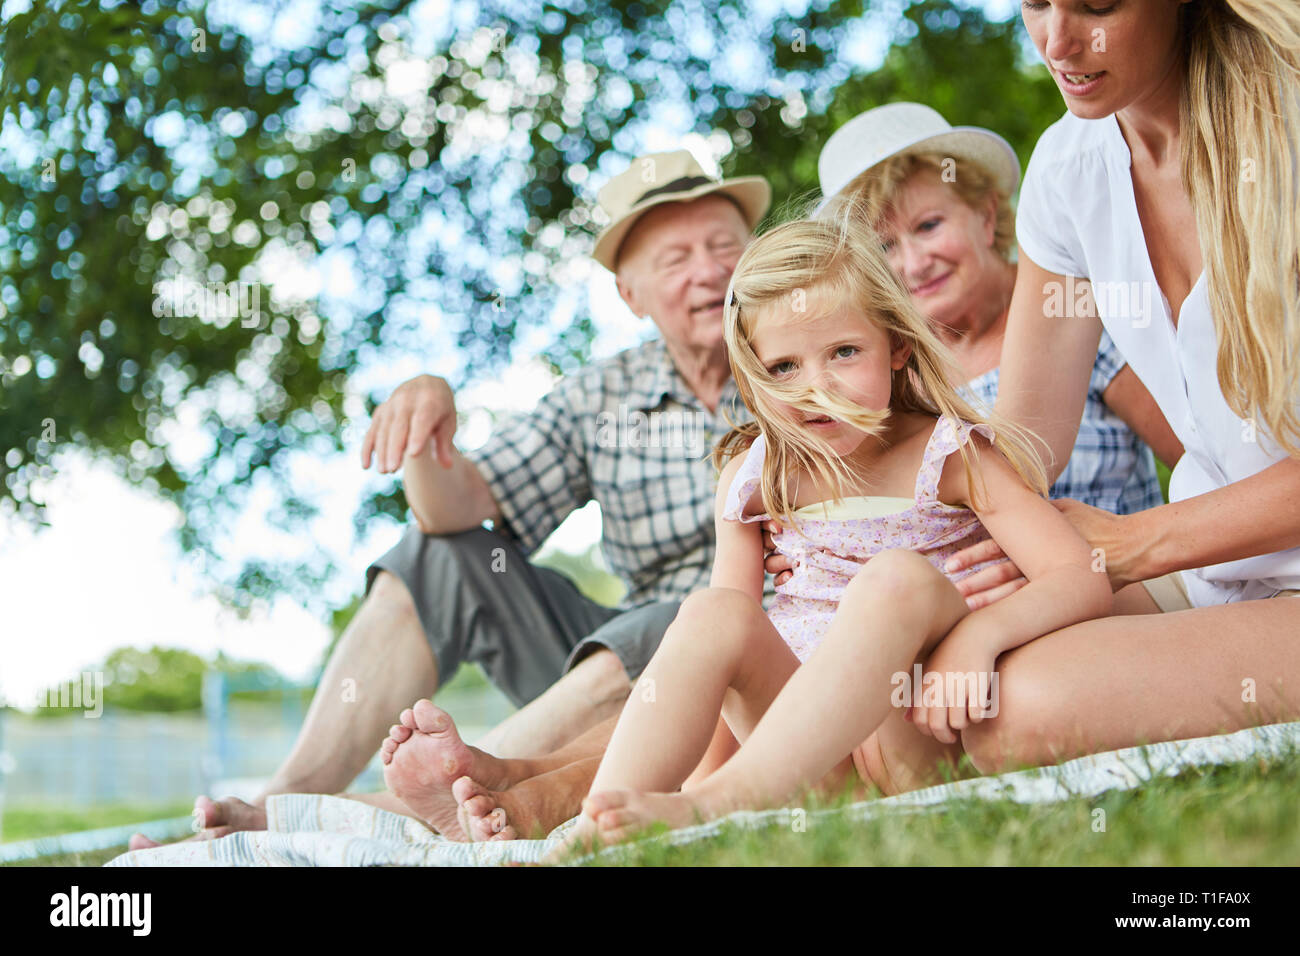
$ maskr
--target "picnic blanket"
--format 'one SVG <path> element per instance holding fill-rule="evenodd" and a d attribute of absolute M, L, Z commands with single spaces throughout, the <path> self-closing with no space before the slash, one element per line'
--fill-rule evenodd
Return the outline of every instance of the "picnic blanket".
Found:
<path fill-rule="evenodd" d="M 321 795 L 294 794 L 270 797 L 267 802 L 268 830 L 236 833 L 217 840 L 176 844 L 122 854 L 106 866 L 476 866 L 540 862 L 560 841 L 577 819 L 561 824 L 545 839 L 463 844 L 441 838 L 411 818 L 387 812 L 353 800 Z M 966 779 L 899 795 L 806 814 L 806 825 L 812 826 L 817 818 L 833 813 L 861 821 L 886 814 L 922 812 L 959 799 L 1011 800 L 1018 803 L 1045 803 L 1133 788 L 1159 776 L 1173 776 L 1189 768 L 1267 758 L 1283 759 L 1300 755 L 1300 721 L 1248 729 L 1228 734 L 1135 747 L 1078 758 L 1055 766 Z M 750 827 L 791 826 L 793 809 L 737 812 L 719 820 L 654 836 L 675 846 L 710 837 L 729 824 Z M 615 847 L 601 852 L 617 856 L 625 850 Z"/>

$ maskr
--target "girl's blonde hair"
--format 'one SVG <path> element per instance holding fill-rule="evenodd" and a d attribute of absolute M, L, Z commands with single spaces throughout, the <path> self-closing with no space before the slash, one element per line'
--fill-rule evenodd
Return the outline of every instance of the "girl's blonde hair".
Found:
<path fill-rule="evenodd" d="M 760 483 L 765 512 L 797 525 L 792 515 L 796 492 L 791 477 L 804 471 L 839 500 L 855 480 L 843 460 L 820 438 L 795 425 L 775 404 L 779 401 L 811 413 L 826 414 L 875 436 L 883 434 L 890 413 L 918 412 L 992 426 L 995 445 L 1029 487 L 1044 495 L 1047 488 L 1043 468 L 1027 432 L 994 413 L 976 411 L 954 388 L 956 364 L 885 259 L 874 231 L 853 216 L 832 220 L 799 220 L 780 225 L 753 242 L 741 257 L 732 276 L 724 311 L 724 333 L 731 367 L 741 395 L 756 421 L 733 428 L 713 450 L 713 463 L 719 468 L 763 433 L 768 444 Z M 768 372 L 750 344 L 756 324 L 763 314 L 796 321 L 813 319 L 819 310 L 848 304 L 864 322 L 884 330 L 894 343 L 912 347 L 904 368 L 893 373 L 889 408 L 878 411 L 862 407 L 821 388 L 782 382 Z M 975 463 L 968 444 L 960 449 L 974 498 Z"/>
<path fill-rule="evenodd" d="M 1218 347 L 1217 376 L 1227 404 L 1241 419 L 1261 419 L 1271 435 L 1291 457 L 1300 457 L 1300 421 L 1295 404 L 1300 394 L 1300 173 L 1296 172 L 1300 149 L 1300 3 L 1295 0 L 1198 0 L 1180 8 L 1183 50 L 1187 66 L 1180 105 L 1182 179 L 1196 217 Z"/>
<path fill-rule="evenodd" d="M 973 211 L 984 215 L 990 197 L 995 203 L 993 249 L 1003 259 L 1009 262 L 1015 245 L 1015 220 L 1009 194 L 999 186 L 995 175 L 977 162 L 965 159 L 954 161 L 949 155 L 939 152 L 919 150 L 892 156 L 862 172 L 828 202 L 818 218 L 833 218 L 846 214 L 858 215 L 865 223 L 876 224 L 893 207 L 904 185 L 919 171 L 927 170 L 938 174 L 942 182 Z M 955 173 L 955 178 L 946 178 L 950 170 Z"/>

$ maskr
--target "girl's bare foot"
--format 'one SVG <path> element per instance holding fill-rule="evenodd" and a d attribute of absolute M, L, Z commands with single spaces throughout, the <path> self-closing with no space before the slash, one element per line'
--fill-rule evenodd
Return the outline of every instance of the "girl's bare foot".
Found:
<path fill-rule="evenodd" d="M 593 794 L 583 801 L 584 817 L 591 816 L 600 840 L 607 845 L 629 841 L 657 822 L 665 824 L 671 829 L 679 829 L 703 822 L 715 815 L 695 799 L 695 793 L 644 793 L 628 790 L 615 790 Z"/>
<path fill-rule="evenodd" d="M 578 855 L 597 851 L 603 847 L 632 840 L 657 823 L 667 824 L 671 830 L 698 824 L 719 815 L 697 801 L 694 794 L 676 793 L 640 793 L 628 790 L 615 790 L 593 794 L 584 800 L 582 814 L 574 828 L 567 834 L 561 846 L 546 856 L 544 863 L 566 862 Z"/>
<path fill-rule="evenodd" d="M 448 839 L 465 842 L 470 839 L 460 824 L 457 801 L 452 793 L 452 783 L 463 776 L 470 775 L 492 786 L 505 787 L 510 784 L 501 761 L 462 742 L 451 716 L 425 699 L 400 714 L 400 725 L 394 725 L 380 748 L 387 787 L 423 821 Z"/>

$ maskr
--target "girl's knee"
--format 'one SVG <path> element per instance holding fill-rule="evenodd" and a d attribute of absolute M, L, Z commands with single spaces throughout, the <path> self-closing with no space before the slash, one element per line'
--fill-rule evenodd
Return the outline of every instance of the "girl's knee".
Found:
<path fill-rule="evenodd" d="M 845 594 L 845 598 L 867 595 L 877 598 L 905 598 L 911 600 L 921 596 L 920 592 L 946 584 L 951 586 L 945 577 L 926 559 L 914 551 L 894 549 L 881 552 L 870 559 L 848 584 Z"/>
<path fill-rule="evenodd" d="M 726 588 L 710 588 L 690 594 L 683 602 L 664 639 L 698 641 L 701 633 L 708 633 L 711 639 L 720 634 L 734 633 L 742 634 L 751 632 L 756 619 L 767 620 L 761 604 L 742 591 Z"/>

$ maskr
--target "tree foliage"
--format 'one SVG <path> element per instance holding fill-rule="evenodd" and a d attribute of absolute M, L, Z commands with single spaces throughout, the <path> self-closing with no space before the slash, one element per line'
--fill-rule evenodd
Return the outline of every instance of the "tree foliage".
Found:
<path fill-rule="evenodd" d="M 833 128 L 862 110 L 899 97 L 929 102 L 958 124 L 983 124 L 1006 134 L 1025 159 L 1036 136 L 1062 109 L 1049 77 L 1027 67 L 1017 21 L 1001 25 L 947 1 L 814 0 L 802 15 L 757 16 L 744 0 L 565 0 L 543 3 L 449 0 L 447 16 L 432 26 L 413 0 L 319 0 L 319 14 L 288 47 L 239 22 L 213 22 L 200 0 L 48 0 L 7 18 L 0 41 L 0 456 L 0 508 L 38 522 L 56 447 L 82 448 L 181 507 L 186 548 L 205 549 L 246 502 L 256 480 L 272 481 L 284 527 L 299 527 L 315 506 L 289 475 L 290 452 L 325 456 L 340 450 L 351 372 L 439 342 L 456 357 L 443 367 L 455 387 L 500 370 L 524 340 L 562 371 L 584 361 L 595 329 L 583 299 L 573 294 L 591 268 L 583 256 L 600 223 L 591 188 L 638 152 L 651 122 L 670 122 L 708 138 L 728 173 L 768 175 L 778 198 L 806 195 L 816 186 L 816 153 Z M 330 570 L 315 556 L 286 567 L 269 560 L 241 568 L 228 593 L 238 605 L 282 588 L 307 601 Z M 882 68 L 855 73 L 844 51 L 866 15 L 895 40 Z M 327 277 L 345 271 L 360 278 L 356 290 L 295 289 L 282 277 L 324 263 Z M 399 492 L 361 502 L 358 520 L 405 513 Z M 273 21 L 289 8 L 279 0 L 257 5 Z M 232 282 L 243 301 L 215 299 Z"/>

